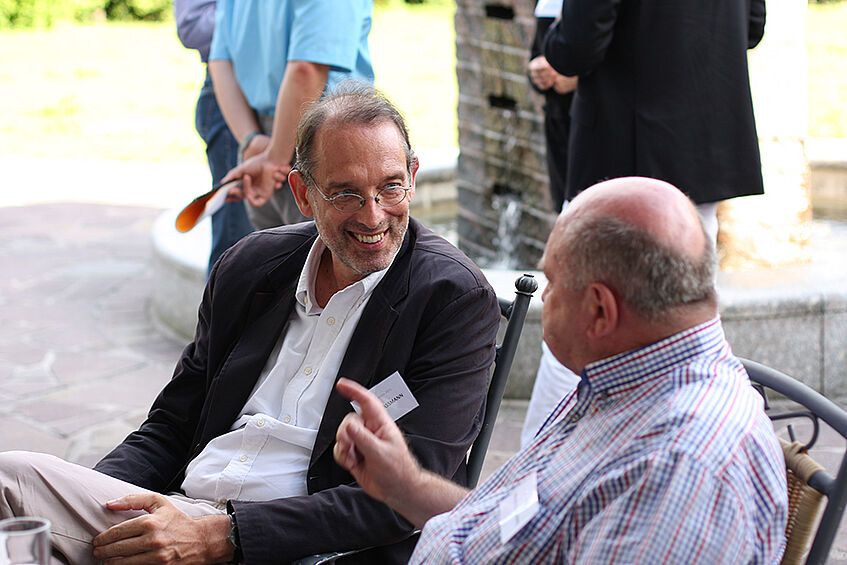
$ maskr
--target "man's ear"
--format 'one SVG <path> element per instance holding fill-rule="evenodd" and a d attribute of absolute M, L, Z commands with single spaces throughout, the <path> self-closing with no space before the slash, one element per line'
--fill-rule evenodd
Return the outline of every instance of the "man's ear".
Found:
<path fill-rule="evenodd" d="M 595 282 L 590 284 L 586 290 L 587 305 L 590 310 L 590 322 L 587 332 L 588 337 L 594 339 L 603 338 L 613 333 L 618 327 L 620 313 L 618 301 L 612 290 L 604 284 Z"/>
<path fill-rule="evenodd" d="M 298 207 L 302 214 L 307 217 L 313 217 L 314 215 L 311 205 L 306 195 L 308 190 L 305 180 L 301 172 L 296 169 L 293 169 L 289 172 L 288 179 L 289 186 L 293 194 Z"/>
<path fill-rule="evenodd" d="M 414 196 L 416 187 L 416 175 L 419 169 L 419 161 L 416 155 L 414 155 L 410 164 L 410 171 L 411 175 L 410 182 L 410 189 L 408 196 L 408 200 L 411 202 Z"/>

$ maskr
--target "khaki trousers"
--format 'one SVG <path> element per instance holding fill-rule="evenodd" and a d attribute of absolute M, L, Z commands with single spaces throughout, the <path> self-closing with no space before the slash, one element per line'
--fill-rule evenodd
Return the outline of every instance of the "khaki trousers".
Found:
<path fill-rule="evenodd" d="M 34 516 L 48 519 L 52 526 L 53 563 L 68 563 L 72 565 L 85 565 L 98 563 L 93 557 L 91 541 L 98 534 L 114 525 L 134 517 L 143 515 L 144 511 L 111 511 L 104 506 L 106 502 L 132 493 L 149 493 L 150 491 L 50 455 L 21 451 L 0 452 L 0 518 L 23 516 Z M 225 512 L 207 501 L 198 501 L 179 495 L 170 495 L 169 499 L 179 510 L 193 517 Z"/>

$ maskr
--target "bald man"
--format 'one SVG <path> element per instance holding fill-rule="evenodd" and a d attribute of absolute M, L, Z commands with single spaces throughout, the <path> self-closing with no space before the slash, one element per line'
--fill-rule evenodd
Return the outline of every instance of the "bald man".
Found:
<path fill-rule="evenodd" d="M 349 414 L 338 429 L 335 456 L 367 492 L 424 529 L 411 563 L 454 563 L 777 563 L 783 551 L 787 501 L 782 454 L 760 398 L 724 338 L 713 283 L 716 256 L 691 202 L 671 184 L 647 178 L 621 178 L 597 184 L 578 195 L 557 220 L 544 254 L 544 270 L 549 282 L 543 294 L 543 337 L 558 360 L 582 377 L 579 389 L 563 398 L 535 438 L 471 493 L 421 468 L 407 450 L 401 433 L 372 396 L 355 382 L 339 381 L 338 391 L 362 405 L 361 415 Z"/>

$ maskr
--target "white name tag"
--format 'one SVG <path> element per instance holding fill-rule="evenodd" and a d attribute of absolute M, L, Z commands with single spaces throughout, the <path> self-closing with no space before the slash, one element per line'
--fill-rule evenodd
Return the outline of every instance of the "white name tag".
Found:
<path fill-rule="evenodd" d="M 399 372 L 396 372 L 391 375 L 370 389 L 370 392 L 374 394 L 383 404 L 391 418 L 395 421 L 419 406 L 418 402 L 412 394 Z M 351 402 L 355 411 L 361 414 L 361 409 L 357 402 Z"/>
<path fill-rule="evenodd" d="M 533 470 L 529 475 L 520 481 L 516 486 L 499 504 L 499 523 L 501 544 L 505 544 L 524 526 L 537 514 L 539 507 L 537 488 L 537 473 Z"/>

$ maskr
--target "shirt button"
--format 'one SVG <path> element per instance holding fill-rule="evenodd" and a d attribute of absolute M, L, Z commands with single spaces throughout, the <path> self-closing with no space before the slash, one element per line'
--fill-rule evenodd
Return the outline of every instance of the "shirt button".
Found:
<path fill-rule="evenodd" d="M 581 417 L 580 414 L 576 413 L 571 415 L 570 415 L 568 419 L 571 423 L 576 423 L 580 418 Z"/>
<path fill-rule="evenodd" d="M 219 504 L 222 505 L 226 505 L 228 501 L 226 498 L 222 498 L 219 500 Z"/>
<path fill-rule="evenodd" d="M 310 367 L 307 367 L 304 371 L 305 374 L 307 375 L 311 375 L 313 371 L 314 370 Z"/>
<path fill-rule="evenodd" d="M 291 417 L 290 415 L 286 415 L 284 418 L 284 422 L 286 423 L 290 423 L 291 419 Z"/>
<path fill-rule="evenodd" d="M 239 459 L 242 462 L 246 462 L 248 459 L 249 458 L 245 455 L 241 455 Z"/>
<path fill-rule="evenodd" d="M 332 325 L 334 325 L 336 320 L 335 319 L 334 317 L 329 317 L 327 320 L 327 324 L 331 326 Z"/>
<path fill-rule="evenodd" d="M 257 421 L 257 426 L 259 427 L 263 427 L 265 423 L 266 422 L 262 419 L 261 419 Z"/>

